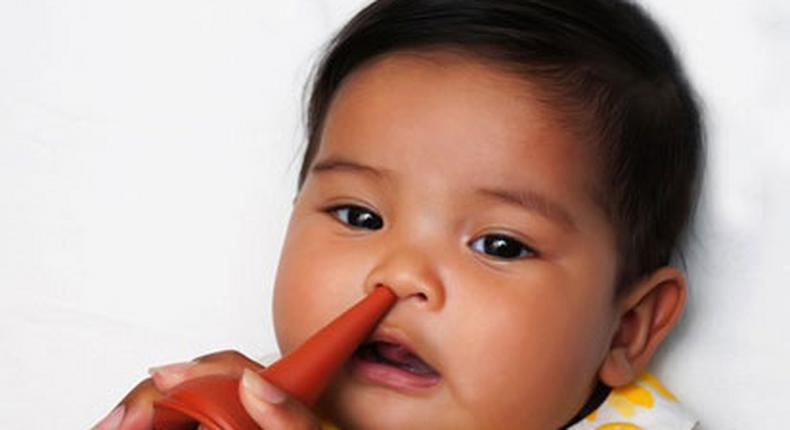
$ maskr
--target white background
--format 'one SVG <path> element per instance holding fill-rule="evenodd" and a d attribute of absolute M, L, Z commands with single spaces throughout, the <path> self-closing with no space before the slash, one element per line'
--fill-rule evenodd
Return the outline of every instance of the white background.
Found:
<path fill-rule="evenodd" d="M 0 429 L 87 428 L 108 411 L 144 374 L 148 366 L 188 359 L 216 349 L 234 348 L 256 357 L 276 350 L 269 312 L 271 288 L 293 194 L 303 137 L 300 108 L 301 89 L 324 41 L 364 2 L 358 0 L 224 1 L 0 0 Z M 704 429 L 786 428 L 790 364 L 790 250 L 790 126 L 790 2 L 774 1 L 659 0 L 645 4 L 672 34 L 692 78 L 706 102 L 710 138 L 709 171 L 694 238 L 687 252 L 691 283 L 690 304 L 680 327 L 658 356 L 653 368 L 704 423 Z"/>

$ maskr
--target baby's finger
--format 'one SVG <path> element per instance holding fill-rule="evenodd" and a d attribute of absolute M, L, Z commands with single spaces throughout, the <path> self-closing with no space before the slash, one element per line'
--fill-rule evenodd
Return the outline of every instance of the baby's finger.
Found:
<path fill-rule="evenodd" d="M 267 430 L 320 430 L 320 423 L 316 416 L 304 405 L 251 370 L 244 370 L 239 389 L 239 395 L 242 403 L 248 413 L 259 426 Z"/>

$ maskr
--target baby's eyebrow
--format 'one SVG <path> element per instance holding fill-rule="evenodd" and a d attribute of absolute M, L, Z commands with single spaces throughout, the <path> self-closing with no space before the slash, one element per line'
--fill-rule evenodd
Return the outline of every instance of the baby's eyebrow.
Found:
<path fill-rule="evenodd" d="M 570 213 L 563 206 L 532 190 L 509 190 L 501 189 L 481 188 L 476 190 L 476 194 L 519 207 L 538 214 L 551 221 L 558 223 L 567 230 L 573 231 L 577 231 L 576 223 Z"/>
<path fill-rule="evenodd" d="M 310 170 L 313 173 L 321 173 L 331 171 L 348 171 L 364 173 L 375 177 L 379 179 L 389 179 L 394 175 L 389 169 L 377 168 L 340 157 L 330 157 L 325 160 L 316 163 Z"/>
<path fill-rule="evenodd" d="M 477 195 L 519 207 L 538 214 L 549 220 L 557 223 L 567 230 L 572 231 L 577 231 L 576 224 L 570 214 L 563 206 L 532 190 L 510 190 L 494 188 L 479 188 L 474 191 Z M 332 171 L 345 171 L 358 172 L 373 176 L 378 179 L 391 179 L 395 174 L 388 169 L 374 167 L 341 157 L 335 156 L 316 163 L 311 169 L 311 173 L 320 173 Z"/>

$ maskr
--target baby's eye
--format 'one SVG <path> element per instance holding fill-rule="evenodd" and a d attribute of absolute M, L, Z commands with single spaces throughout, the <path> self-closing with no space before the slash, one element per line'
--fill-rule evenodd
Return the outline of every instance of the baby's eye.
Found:
<path fill-rule="evenodd" d="M 519 241 L 506 235 L 500 234 L 488 234 L 470 243 L 472 249 L 481 252 L 494 256 L 501 259 L 513 259 L 532 256 L 536 255 L 536 252 Z"/>
<path fill-rule="evenodd" d="M 375 213 L 363 207 L 355 205 L 342 205 L 329 208 L 327 211 L 332 214 L 342 222 L 356 228 L 375 230 L 381 229 L 383 225 L 383 220 Z"/>

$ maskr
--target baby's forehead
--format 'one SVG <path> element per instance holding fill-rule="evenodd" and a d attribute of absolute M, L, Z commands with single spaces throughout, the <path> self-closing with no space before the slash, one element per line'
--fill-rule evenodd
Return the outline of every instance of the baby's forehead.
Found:
<path fill-rule="evenodd" d="M 541 86 L 526 73 L 519 71 L 515 65 L 509 65 L 459 47 L 448 46 L 394 51 L 373 58 L 359 66 L 342 81 L 341 88 L 351 85 L 364 86 L 390 80 L 395 77 L 406 78 L 415 82 L 428 81 L 461 81 L 466 83 L 470 89 L 479 88 L 506 93 L 508 97 L 515 98 L 524 95 L 529 96 L 541 91 Z M 540 97 L 542 102 L 546 97 Z"/>
<path fill-rule="evenodd" d="M 536 131 L 546 131 L 555 135 L 568 134 L 563 140 L 576 140 L 577 136 L 570 136 L 571 131 L 546 93 L 539 84 L 525 76 L 520 76 L 502 66 L 474 55 L 450 51 L 431 50 L 396 52 L 372 59 L 345 78 L 334 96 L 328 112 L 326 122 L 332 121 L 336 110 L 354 108 L 353 115 L 360 117 L 374 108 L 387 109 L 392 117 L 401 117 L 410 112 L 425 115 L 425 109 L 440 109 L 448 121 L 455 114 L 467 114 L 457 117 L 459 127 L 466 126 L 459 121 L 475 119 L 469 123 L 484 127 L 490 124 L 498 124 L 498 129 L 490 128 L 492 139 L 501 138 L 501 132 L 515 133 L 508 138 L 519 139 L 524 133 L 518 128 L 527 126 Z"/>
<path fill-rule="evenodd" d="M 334 98 L 330 111 L 340 97 L 347 102 L 349 97 L 343 97 L 349 92 L 355 92 L 355 101 L 362 104 L 362 109 L 369 107 L 373 97 L 377 101 L 389 101 L 392 105 L 388 108 L 398 105 L 418 106 L 431 104 L 437 100 L 443 100 L 452 96 L 452 103 L 457 107 L 477 108 L 474 123 L 481 124 L 497 120 L 510 121 L 514 139 L 520 139 L 519 126 L 528 126 L 535 130 L 547 131 L 555 136 L 562 135 L 565 142 L 573 142 L 573 150 L 589 155 L 591 164 L 600 165 L 599 158 L 595 153 L 598 148 L 596 139 L 589 126 L 595 119 L 596 112 L 592 109 L 581 109 L 567 101 L 567 97 L 556 91 L 549 82 L 527 72 L 518 70 L 515 66 L 492 60 L 481 55 L 455 47 L 433 48 L 391 52 L 369 60 L 344 79 Z M 383 92 L 398 96 L 394 98 L 383 98 Z M 447 110 L 447 104 L 441 108 Z"/>

